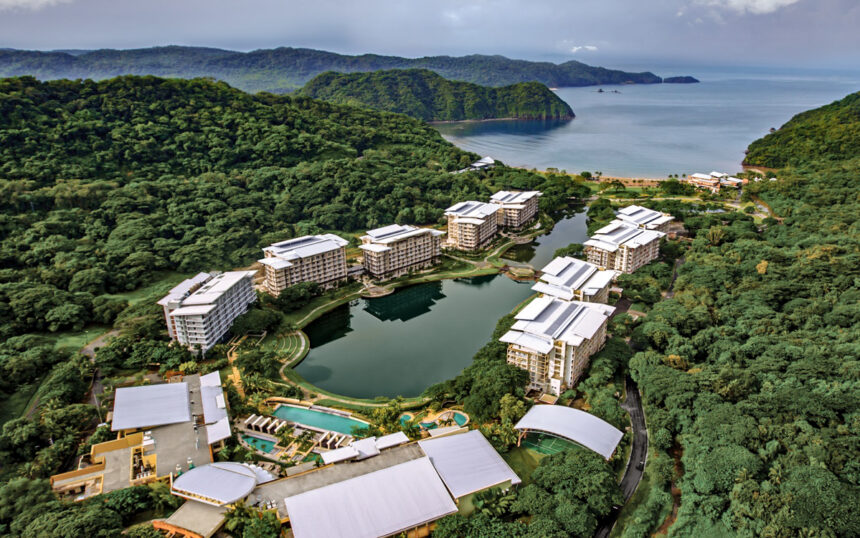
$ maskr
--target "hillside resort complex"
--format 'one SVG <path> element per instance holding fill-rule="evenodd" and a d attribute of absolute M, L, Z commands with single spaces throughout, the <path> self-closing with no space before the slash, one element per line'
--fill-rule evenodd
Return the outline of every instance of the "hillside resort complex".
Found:
<path fill-rule="evenodd" d="M 425 268 L 438 263 L 441 257 L 441 243 L 444 232 L 429 228 L 423 228 L 407 225 L 392 224 L 387 226 L 368 231 L 361 238 L 362 243 L 359 247 L 363 252 L 365 270 L 373 277 L 380 280 L 397 277 L 414 270 Z"/>
<path fill-rule="evenodd" d="M 287 287 L 303 282 L 314 282 L 327 287 L 347 279 L 347 268 L 345 250 L 348 241 L 334 234 L 306 236 L 275 243 L 263 249 L 265 257 L 257 261 L 264 266 L 265 274 L 264 286 L 266 291 L 272 295 L 277 296 Z"/>
<path fill-rule="evenodd" d="M 661 230 L 667 230 L 674 217 L 638 206 L 629 206 L 620 210 L 615 220 L 596 231 L 592 237 L 584 243 L 587 260 L 601 268 L 630 274 L 659 257 L 659 241 L 667 233 Z"/>
<path fill-rule="evenodd" d="M 445 213 L 448 223 L 448 233 L 447 246 L 456 250 L 475 251 L 483 249 L 494 240 L 499 228 L 506 227 L 520 229 L 536 217 L 538 209 L 538 197 L 542 194 L 537 191 L 520 192 L 500 191 L 492 196 L 490 203 L 471 201 L 460 202 L 446 209 Z"/>
<path fill-rule="evenodd" d="M 694 173 L 681 180 L 681 182 L 687 183 L 695 187 L 709 191 L 714 194 L 718 193 L 722 187 L 741 188 L 748 180 L 733 177 L 721 172 L 713 171 L 708 174 L 698 173 Z"/>
<path fill-rule="evenodd" d="M 228 331 L 236 317 L 246 312 L 249 305 L 256 300 L 253 284 L 254 271 L 233 271 L 221 273 L 201 273 L 182 282 L 171 290 L 158 303 L 163 309 L 169 336 L 175 341 L 194 350 L 198 349 L 205 352 L 222 339 Z"/>
<path fill-rule="evenodd" d="M 606 340 L 606 328 L 610 316 L 615 308 L 606 304 L 559 300 L 553 297 L 541 297 L 533 300 L 515 316 L 516 321 L 509 331 L 501 337 L 500 341 L 507 344 L 507 363 L 528 371 L 530 379 L 528 388 L 558 396 L 567 388 L 573 386 L 588 366 L 590 356 L 602 348 Z"/>

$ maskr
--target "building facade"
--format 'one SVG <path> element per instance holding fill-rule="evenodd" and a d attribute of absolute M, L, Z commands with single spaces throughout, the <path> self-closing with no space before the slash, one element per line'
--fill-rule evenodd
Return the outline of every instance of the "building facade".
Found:
<path fill-rule="evenodd" d="M 441 257 L 441 243 L 444 232 L 428 228 L 420 228 L 413 226 L 395 224 L 368 231 L 366 235 L 361 237 L 362 244 L 358 247 L 364 251 L 364 265 L 367 272 L 376 279 L 386 279 L 398 277 L 411 271 L 428 267 L 437 264 Z"/>
<path fill-rule="evenodd" d="M 588 367 L 590 357 L 605 345 L 607 323 L 615 308 L 604 304 L 562 300 L 546 296 L 535 299 L 515 316 L 516 320 L 512 328 L 499 340 L 507 344 L 507 362 L 530 373 L 528 388 L 556 395 L 573 386 Z"/>
<path fill-rule="evenodd" d="M 557 257 L 543 268 L 538 281 L 531 289 L 542 295 L 569 301 L 574 300 L 586 302 L 603 303 L 608 302 L 609 288 L 618 273 L 614 271 L 600 270 L 598 266 L 585 261 L 570 257 Z"/>
<path fill-rule="evenodd" d="M 658 258 L 659 254 L 659 240 L 667 234 L 656 230 L 648 230 L 636 227 L 620 220 L 615 220 L 606 226 L 596 231 L 594 235 L 584 244 L 587 261 L 603 269 L 618 271 L 624 273 L 632 273 L 644 265 Z"/>
<path fill-rule="evenodd" d="M 303 282 L 315 282 L 326 287 L 333 285 L 347 278 L 347 270 L 345 248 L 349 241 L 333 234 L 305 236 L 273 244 L 263 249 L 265 258 L 258 260 L 264 267 L 265 273 L 264 288 L 270 295 L 277 296 L 287 287 Z"/>
<path fill-rule="evenodd" d="M 256 300 L 253 284 L 254 271 L 235 271 L 231 272 L 209 274 L 201 273 L 181 283 L 157 303 L 162 306 L 170 337 L 175 341 L 192 349 L 200 349 L 205 352 L 221 340 L 229 330 L 235 318 L 247 311 L 249 305 Z"/>
<path fill-rule="evenodd" d="M 499 227 L 504 221 L 504 215 L 499 205 L 472 201 L 466 201 L 453 205 L 444 212 L 448 220 L 448 246 L 457 250 L 470 251 L 477 251 L 489 245 L 495 237 Z"/>
<path fill-rule="evenodd" d="M 542 194 L 538 191 L 513 192 L 509 191 L 500 191 L 491 196 L 491 203 L 502 206 L 503 216 L 503 226 L 518 229 L 523 227 L 535 218 L 538 212 L 538 199 Z"/>

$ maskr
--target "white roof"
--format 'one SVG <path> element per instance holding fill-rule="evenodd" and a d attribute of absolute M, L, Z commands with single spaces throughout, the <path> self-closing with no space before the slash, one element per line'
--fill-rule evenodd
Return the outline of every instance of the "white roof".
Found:
<path fill-rule="evenodd" d="M 391 250 L 391 248 L 381 244 L 370 243 L 368 244 L 363 244 L 359 245 L 360 249 L 373 252 L 383 252 Z"/>
<path fill-rule="evenodd" d="M 491 196 L 491 201 L 497 204 L 501 204 L 505 206 L 516 205 L 521 205 L 533 198 L 541 196 L 542 193 L 538 191 L 499 191 Z"/>
<path fill-rule="evenodd" d="M 689 176 L 690 179 L 693 179 L 706 182 L 715 183 L 719 181 L 713 177 L 709 175 L 698 173 L 694 173 Z"/>
<path fill-rule="evenodd" d="M 411 237 L 427 234 L 435 236 L 441 235 L 445 232 L 428 228 L 424 228 L 408 225 L 399 225 L 395 224 L 368 231 L 361 239 L 372 242 L 369 244 L 364 244 L 359 247 L 368 250 L 374 250 L 370 246 L 381 248 L 380 246 L 389 244 L 404 240 Z"/>
<path fill-rule="evenodd" d="M 512 343 L 542 353 L 549 353 L 555 341 L 562 341 L 575 346 L 579 345 L 585 340 L 593 337 L 615 309 L 608 305 L 576 301 L 565 301 L 549 296 L 535 298 L 515 316 L 516 321 L 508 332 L 499 340 L 506 343 Z"/>
<path fill-rule="evenodd" d="M 206 282 L 211 276 L 209 273 L 201 272 L 194 276 L 183 281 L 169 291 L 165 297 L 158 301 L 158 305 L 166 306 L 169 301 L 177 301 L 182 299 L 189 294 L 190 290 L 195 286 Z"/>
<path fill-rule="evenodd" d="M 535 405 L 526 414 L 514 427 L 519 430 L 534 430 L 547 433 L 573 441 L 609 459 L 623 436 L 622 432 L 603 420 L 586 412 L 568 407 L 551 405 Z"/>
<path fill-rule="evenodd" d="M 442 481 L 428 458 L 420 458 L 289 497 L 284 500 L 294 536 L 298 538 L 324 537 L 331 538 L 347 537 L 366 538 L 392 535 L 457 512 L 457 507 L 449 495 Z"/>
<path fill-rule="evenodd" d="M 239 463 L 229 462 L 220 462 L 205 465 L 192 469 L 173 480 L 172 493 L 185 497 L 192 497 L 196 501 L 220 506 L 233 503 L 247 497 L 258 484 L 258 472 L 250 467 Z M 212 500 L 206 501 L 198 497 L 204 497 Z"/>
<path fill-rule="evenodd" d="M 324 234 L 320 235 L 310 235 L 275 243 L 262 250 L 272 253 L 275 257 L 289 261 L 308 257 L 339 249 L 348 245 L 348 241 L 334 234 Z"/>
<path fill-rule="evenodd" d="M 191 411 L 187 383 L 182 382 L 121 388 L 116 389 L 115 394 L 112 425 L 113 431 L 157 426 L 191 421 Z"/>
<path fill-rule="evenodd" d="M 202 403 L 204 419 L 206 424 L 212 424 L 223 420 L 228 417 L 224 393 L 221 384 L 220 373 L 216 371 L 200 377 L 200 398 Z M 228 423 L 228 433 L 229 431 L 229 421 Z M 210 438 L 210 443 L 214 442 Z"/>
<path fill-rule="evenodd" d="M 203 315 L 208 314 L 218 306 L 214 304 L 206 304 L 183 307 L 177 308 L 171 311 L 169 315 L 171 317 Z"/>
<path fill-rule="evenodd" d="M 325 452 L 320 455 L 324 464 L 330 464 L 357 458 L 360 452 L 355 448 L 351 446 L 347 446 Z"/>
<path fill-rule="evenodd" d="M 207 281 L 198 289 L 192 293 L 181 302 L 183 307 L 198 305 L 213 305 L 224 294 L 229 291 L 235 286 L 241 284 L 244 279 L 250 282 L 256 271 L 231 271 L 219 274 Z"/>
<path fill-rule="evenodd" d="M 609 284 L 616 275 L 615 271 L 602 271 L 595 265 L 588 262 L 571 257 L 557 257 L 542 269 L 542 274 L 538 282 L 532 287 L 534 291 L 566 300 L 572 300 L 575 292 L 580 290 L 586 295 L 594 295 Z"/>
<path fill-rule="evenodd" d="M 448 489 L 456 499 L 509 481 L 513 484 L 519 484 L 521 480 L 486 439 L 480 431 L 473 430 L 466 433 L 419 441 L 419 445 L 427 455 Z"/>
<path fill-rule="evenodd" d="M 289 261 L 274 257 L 267 257 L 258 260 L 258 262 L 262 264 L 273 268 L 277 270 L 283 269 L 294 265 Z"/>
<path fill-rule="evenodd" d="M 458 222 L 471 222 L 479 224 L 488 217 L 496 214 L 501 208 L 498 204 L 486 203 L 474 201 L 465 201 L 454 205 L 445 210 L 445 216 L 456 218 Z M 474 219 L 474 221 L 466 220 L 467 219 Z"/>
<path fill-rule="evenodd" d="M 359 440 L 355 440 L 350 443 L 351 447 L 358 451 L 358 455 L 357 459 L 365 459 L 374 456 L 379 455 L 380 451 L 376 444 L 376 437 L 369 437 Z"/>
<path fill-rule="evenodd" d="M 711 171 L 709 175 L 712 177 L 719 178 L 727 177 L 729 175 L 728 174 L 721 172 L 715 171 Z"/>
<path fill-rule="evenodd" d="M 487 165 L 494 164 L 495 160 L 491 157 L 490 156 L 486 156 L 473 163 L 474 164 L 480 164 Z"/>
<path fill-rule="evenodd" d="M 583 244 L 612 252 L 621 246 L 625 246 L 629 248 L 635 248 L 649 243 L 666 235 L 665 233 L 654 230 L 649 230 L 640 228 L 632 224 L 616 219 L 595 232 L 593 236 Z"/>
<path fill-rule="evenodd" d="M 636 205 L 632 205 L 620 209 L 618 213 L 618 219 L 636 226 L 651 229 L 664 223 L 675 219 L 672 216 L 653 210 Z"/>
<path fill-rule="evenodd" d="M 376 447 L 380 450 L 400 445 L 408 442 L 409 440 L 406 434 L 401 431 L 398 432 L 382 436 L 376 439 Z"/>
<path fill-rule="evenodd" d="M 213 444 L 217 442 L 230 437 L 231 435 L 230 419 L 225 417 L 212 424 L 207 425 L 206 428 L 208 444 Z"/>

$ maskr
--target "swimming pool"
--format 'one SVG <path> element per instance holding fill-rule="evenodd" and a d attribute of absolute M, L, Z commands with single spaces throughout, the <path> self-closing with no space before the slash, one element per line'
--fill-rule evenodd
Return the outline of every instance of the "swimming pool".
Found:
<path fill-rule="evenodd" d="M 357 427 L 363 429 L 367 428 L 367 424 L 363 422 L 347 417 L 304 408 L 285 405 L 281 405 L 274 411 L 273 415 L 281 419 L 325 430 L 348 434 L 352 433 L 353 427 Z"/>
<path fill-rule="evenodd" d="M 270 453 L 274 452 L 274 447 L 276 443 L 273 441 L 250 435 L 242 435 L 243 440 L 251 446 L 266 453 Z"/>
<path fill-rule="evenodd" d="M 468 422 L 468 417 L 463 414 L 458 412 L 454 412 L 453 417 L 453 418 L 457 425 L 462 426 Z"/>
<path fill-rule="evenodd" d="M 414 417 L 410 414 L 402 414 L 399 420 L 402 427 L 406 427 L 413 418 Z"/>

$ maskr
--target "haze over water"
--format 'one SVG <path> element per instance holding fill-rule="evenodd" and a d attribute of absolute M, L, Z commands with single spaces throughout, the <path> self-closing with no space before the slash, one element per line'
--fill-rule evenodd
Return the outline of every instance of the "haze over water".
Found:
<path fill-rule="evenodd" d="M 747 72 L 713 72 L 702 75 L 690 70 L 701 80 L 701 84 L 675 84 L 603 86 L 605 93 L 597 93 L 597 87 L 559 88 L 556 93 L 573 108 L 577 118 L 571 121 L 502 121 L 442 124 L 436 126 L 446 139 L 466 150 L 498 159 L 509 165 L 541 169 L 553 167 L 571 172 L 601 170 L 604 175 L 665 178 L 667 174 L 717 171 L 739 172 L 747 144 L 767 133 L 771 127 L 778 128 L 797 113 L 826 104 L 860 89 L 860 74 L 829 75 L 799 73 L 794 75 L 751 75 Z"/>

